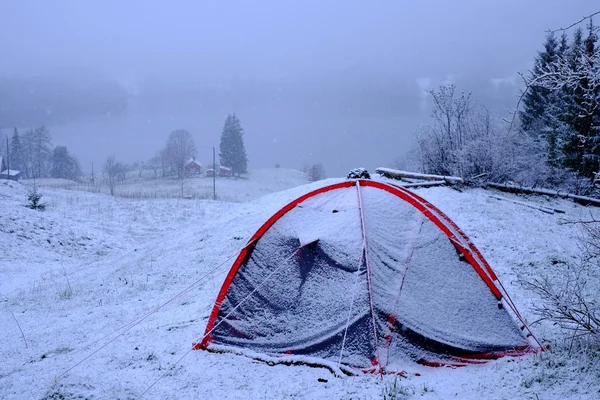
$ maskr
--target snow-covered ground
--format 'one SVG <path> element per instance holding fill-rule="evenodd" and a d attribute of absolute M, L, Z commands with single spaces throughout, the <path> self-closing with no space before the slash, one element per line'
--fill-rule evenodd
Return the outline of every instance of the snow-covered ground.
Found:
<path fill-rule="evenodd" d="M 398 398 L 409 397 L 428 399 L 600 399 L 600 355 L 575 353 L 570 355 L 560 345 L 564 334 L 549 323 L 532 326 L 539 339 L 553 344 L 557 350 L 515 359 L 507 358 L 481 365 L 455 369 L 406 365 L 407 378 L 368 376 L 338 378 L 327 370 L 302 366 L 272 366 L 238 355 L 190 351 L 192 344 L 202 337 L 210 310 L 234 256 L 259 226 L 278 209 L 301 194 L 337 180 L 333 179 L 307 184 L 299 172 L 286 170 L 263 170 L 250 174 L 249 180 L 218 180 L 222 198 L 235 201 L 123 198 L 70 189 L 42 186 L 43 201 L 48 205 L 44 213 L 26 208 L 27 185 L 0 180 L 0 399 L 137 398 L 152 385 L 143 398 L 170 399 L 202 398 L 277 399 L 291 398 L 380 399 L 396 382 Z M 527 320 L 536 320 L 530 309 L 535 296 L 521 287 L 519 280 L 543 274 L 560 280 L 559 266 L 577 260 L 579 227 L 560 223 L 564 219 L 587 218 L 598 211 L 566 201 L 541 197 L 518 198 L 525 201 L 563 209 L 566 214 L 547 214 L 534 209 L 488 197 L 489 192 L 481 189 L 459 191 L 444 187 L 415 190 L 447 214 L 468 234 L 491 264 Z M 150 190 L 140 183 L 140 190 L 172 192 L 172 187 L 155 182 Z M 126 325 L 165 305 L 135 326 Z M 190 290 L 164 305 L 191 285 Z"/>

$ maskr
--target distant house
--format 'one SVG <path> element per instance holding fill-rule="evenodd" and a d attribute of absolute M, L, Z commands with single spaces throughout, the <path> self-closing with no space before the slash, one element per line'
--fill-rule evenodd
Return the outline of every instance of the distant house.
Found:
<path fill-rule="evenodd" d="M 223 177 L 228 177 L 232 176 L 232 172 L 231 168 L 226 167 L 222 166 L 218 166 L 218 176 Z M 214 169 L 211 168 L 206 170 L 206 176 L 211 178 L 214 174 Z"/>
<path fill-rule="evenodd" d="M 232 172 L 231 168 L 222 166 L 219 166 L 219 176 L 224 177 L 228 177 L 232 176 Z"/>
<path fill-rule="evenodd" d="M 190 175 L 198 175 L 202 173 L 202 166 L 199 162 L 194 159 L 196 158 L 191 158 L 186 162 L 184 166 L 184 170 L 185 174 Z"/>
<path fill-rule="evenodd" d="M 0 157 L 0 179 L 6 179 L 18 181 L 20 177 L 21 172 L 17 170 L 11 169 L 9 171 L 6 161 L 3 157 Z"/>

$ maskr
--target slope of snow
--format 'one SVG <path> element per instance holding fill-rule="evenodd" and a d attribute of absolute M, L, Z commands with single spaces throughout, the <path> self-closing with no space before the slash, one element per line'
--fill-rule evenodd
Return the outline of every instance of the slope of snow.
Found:
<path fill-rule="evenodd" d="M 100 194 L 46 187 L 41 190 L 48 210 L 41 212 L 25 208 L 27 188 L 19 183 L 0 181 L 0 348 L 0 398 L 14 399 L 29 398 L 136 398 L 155 382 L 143 398 L 170 399 L 201 398 L 253 399 L 292 398 L 328 398 L 361 399 L 380 398 L 396 378 L 389 376 L 334 377 L 327 369 L 300 366 L 268 365 L 240 355 L 190 351 L 193 342 L 201 340 L 213 302 L 235 256 L 255 230 L 274 212 L 299 195 L 337 180 L 331 179 L 297 187 L 298 174 L 284 171 L 264 171 L 265 176 L 230 182 L 232 195 L 238 202 L 169 199 L 151 200 L 116 198 Z M 561 219 L 587 218 L 597 210 L 576 205 L 568 201 L 533 197 L 524 200 L 567 210 L 565 214 L 546 214 L 530 208 L 489 198 L 487 190 L 475 189 L 462 192 L 443 187 L 417 190 L 419 194 L 441 209 L 469 235 L 498 274 L 525 318 L 532 322 L 531 303 L 536 298 L 522 288 L 518 280 L 542 273 L 560 280 L 556 265 L 576 260 L 578 226 L 561 223 Z M 424 399 L 579 399 L 600 398 L 600 371 L 595 354 L 569 356 L 560 350 L 516 359 L 507 358 L 481 365 L 455 369 L 406 365 L 408 377 L 397 380 L 405 392 Z M 533 328 L 540 340 L 559 343 L 564 334 L 551 324 L 536 324 Z M 134 326 L 127 326 L 169 301 L 196 282 L 192 288 Z M 292 187 L 284 192 L 266 193 Z"/>

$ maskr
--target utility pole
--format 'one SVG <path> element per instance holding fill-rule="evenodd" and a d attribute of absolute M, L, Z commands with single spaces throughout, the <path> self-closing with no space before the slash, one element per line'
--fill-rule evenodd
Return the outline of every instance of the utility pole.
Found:
<path fill-rule="evenodd" d="M 216 165 L 215 152 L 215 148 L 213 145 L 213 200 L 216 200 Z"/>
<path fill-rule="evenodd" d="M 8 136 L 6 136 L 7 154 L 7 178 L 10 179 L 10 166 L 9 149 L 9 141 Z"/>

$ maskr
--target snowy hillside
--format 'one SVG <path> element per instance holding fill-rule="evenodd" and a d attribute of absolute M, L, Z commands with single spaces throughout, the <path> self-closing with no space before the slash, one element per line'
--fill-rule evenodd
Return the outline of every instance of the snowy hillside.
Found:
<path fill-rule="evenodd" d="M 271 366 L 242 356 L 189 350 L 203 335 L 210 310 L 232 261 L 247 240 L 266 219 L 288 202 L 313 189 L 337 181 L 333 179 L 307 184 L 300 173 L 287 170 L 262 170 L 250 175 L 248 180 L 223 180 L 216 182 L 223 201 L 162 198 L 155 199 L 111 197 L 104 194 L 47 186 L 40 189 L 48 208 L 43 213 L 25 207 L 28 188 L 20 183 L 0 181 L 0 358 L 0 399 L 138 398 L 167 399 L 205 398 L 250 399 L 316 398 L 345 399 L 380 399 L 396 385 L 397 398 L 449 399 L 600 399 L 600 369 L 597 355 L 568 354 L 562 349 L 517 359 L 506 358 L 481 365 L 455 369 L 406 365 L 407 377 L 380 376 L 335 377 L 326 369 L 301 366 Z M 530 197 L 526 201 L 564 209 L 566 214 L 552 214 L 487 197 L 491 192 L 476 188 L 460 192 L 450 188 L 415 189 L 422 196 L 441 209 L 469 235 L 498 274 L 525 318 L 532 323 L 536 318 L 530 310 L 535 297 L 518 282 L 541 273 L 560 280 L 556 266 L 576 260 L 579 250 L 576 242 L 580 227 L 560 221 L 586 218 L 599 212 L 564 200 Z M 564 334 L 550 324 L 535 324 L 532 328 L 542 342 L 560 343 Z M 169 187 L 128 188 L 133 191 L 171 192 Z"/>

